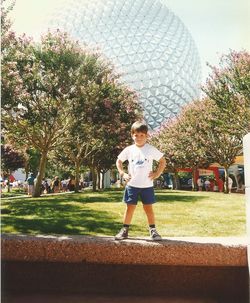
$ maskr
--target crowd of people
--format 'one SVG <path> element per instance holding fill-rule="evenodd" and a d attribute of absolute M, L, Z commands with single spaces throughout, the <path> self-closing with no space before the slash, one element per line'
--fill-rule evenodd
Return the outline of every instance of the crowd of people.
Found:
<path fill-rule="evenodd" d="M 74 176 L 70 176 L 69 178 L 65 179 L 61 179 L 57 176 L 56 175 L 53 179 L 49 178 L 45 178 L 42 180 L 41 189 L 41 194 L 54 193 L 73 191 L 75 190 L 76 183 L 75 178 Z M 31 173 L 26 180 L 26 181 L 15 180 L 14 177 L 9 180 L 7 179 L 2 179 L 1 182 L 1 191 L 9 186 L 12 188 L 23 190 L 27 194 L 32 196 L 34 192 L 36 180 L 36 178 L 35 174 Z M 84 182 L 83 180 L 79 180 L 79 190 L 87 186 L 89 186 L 89 182 Z"/>
<path fill-rule="evenodd" d="M 76 182 L 75 178 L 74 176 L 70 176 L 68 179 L 64 179 L 60 180 L 58 176 L 55 176 L 53 180 L 52 180 L 48 178 L 44 178 L 42 181 L 41 189 L 41 193 L 57 193 L 62 192 L 73 191 L 75 190 Z M 79 184 L 79 190 L 80 190 L 85 187 L 84 181 L 80 179 Z"/>
<path fill-rule="evenodd" d="M 61 179 L 56 175 L 53 179 L 49 178 L 43 178 L 41 186 L 41 194 L 54 193 L 73 191 L 75 190 L 76 181 L 74 176 L 69 176 L 71 177 L 65 179 Z M 197 187 L 198 191 L 224 192 L 225 183 L 221 177 L 217 182 L 212 178 L 206 177 L 199 177 L 197 180 Z M 30 195 L 32 195 L 35 187 L 36 177 L 32 172 L 28 177 L 26 181 L 23 182 L 19 180 L 11 179 L 11 188 L 17 188 L 22 189 Z M 170 185 L 162 179 L 157 179 L 154 183 L 154 187 L 159 189 L 160 188 L 164 189 L 165 188 L 173 188 L 172 184 Z M 86 187 L 91 187 L 92 182 L 87 182 L 83 180 L 79 180 L 79 190 L 80 190 Z M 114 185 L 116 187 L 122 187 L 124 186 L 118 178 L 117 182 L 111 181 L 111 185 Z M 229 194 L 232 191 L 233 181 L 229 176 L 228 181 Z M 8 186 L 8 180 L 1 180 L 1 190 Z"/>
<path fill-rule="evenodd" d="M 224 190 L 225 183 L 222 178 L 219 178 L 217 182 L 213 179 L 209 178 L 208 177 L 204 179 L 200 177 L 197 180 L 198 191 L 203 191 L 201 190 L 210 191 L 216 191 L 223 192 Z M 233 184 L 233 181 L 231 177 L 228 177 L 228 187 L 229 193 L 231 193 Z"/>

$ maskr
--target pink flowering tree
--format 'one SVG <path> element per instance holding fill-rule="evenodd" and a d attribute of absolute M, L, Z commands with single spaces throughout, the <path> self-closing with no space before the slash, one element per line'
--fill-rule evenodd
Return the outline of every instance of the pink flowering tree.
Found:
<path fill-rule="evenodd" d="M 97 184 L 97 177 L 102 173 L 104 173 L 113 166 L 119 151 L 127 144 L 130 139 L 130 128 L 132 123 L 137 119 L 141 117 L 142 113 L 136 93 L 118 81 L 118 77 L 113 70 L 112 66 L 99 58 L 96 64 L 100 66 L 99 72 L 95 74 L 93 78 L 89 78 L 84 90 L 78 97 L 74 99 L 74 103 L 69 113 L 70 121 L 63 147 L 57 150 L 57 158 L 67 165 L 72 164 L 75 168 L 76 183 L 78 186 L 79 180 L 79 173 L 82 166 L 84 165 L 89 167 L 92 173 L 93 181 L 93 190 L 96 190 Z M 99 182 L 98 187 L 101 187 Z"/>
<path fill-rule="evenodd" d="M 178 118 L 175 118 L 170 121 L 164 124 L 150 135 L 150 143 L 156 147 L 164 153 L 164 156 L 167 162 L 165 170 L 169 172 L 173 173 L 174 177 L 174 185 L 173 183 L 175 189 L 179 189 L 180 187 L 178 175 L 178 169 L 182 168 L 184 164 L 184 160 L 183 153 L 179 148 L 178 143 L 179 145 L 178 139 L 180 136 L 180 129 L 178 123 Z"/>
<path fill-rule="evenodd" d="M 47 156 L 64 142 L 70 122 L 69 115 L 69 111 L 78 95 L 85 90 L 85 86 L 81 84 L 86 82 L 86 72 L 84 62 L 92 59 L 87 53 L 82 51 L 82 49 L 78 43 L 73 41 L 64 33 L 58 31 L 54 33 L 48 33 L 43 36 L 40 44 L 36 44 L 25 36 L 17 37 L 11 32 L 11 41 L 2 52 L 3 74 L 2 88 L 4 101 L 2 105 L 3 119 L 4 128 L 6 136 L 10 138 L 12 142 L 24 142 L 37 150 L 41 154 L 34 196 L 39 196 L 40 192 L 41 182 L 45 172 Z"/>
<path fill-rule="evenodd" d="M 212 71 L 208 78 L 206 83 L 202 88 L 205 93 L 213 100 L 222 108 L 232 111 L 237 105 L 250 107 L 250 97 L 249 93 L 250 89 L 250 53 L 246 51 L 242 51 L 238 52 L 232 50 L 229 54 L 223 55 L 220 59 L 219 67 L 216 67 L 209 65 Z"/>
<path fill-rule="evenodd" d="M 91 124 L 92 133 L 94 138 L 99 141 L 99 145 L 95 150 L 86 160 L 86 164 L 91 168 L 93 179 L 93 190 L 95 190 L 96 176 L 100 176 L 100 173 L 103 173 L 109 169 L 114 165 L 118 153 L 127 145 L 132 142 L 131 141 L 130 129 L 133 122 L 142 118 L 142 111 L 135 92 L 122 84 L 112 80 L 101 84 L 99 88 L 100 92 L 99 98 L 95 98 L 91 104 L 92 106 L 91 115 L 89 111 L 89 124 Z"/>
<path fill-rule="evenodd" d="M 250 57 L 248 53 L 244 52 L 232 52 L 228 55 L 222 57 L 219 68 L 212 68 L 212 73 L 202 90 L 209 96 L 199 101 L 195 101 L 184 107 L 178 117 L 164 125 L 154 134 L 152 140 L 158 147 L 164 151 L 167 159 L 169 169 L 175 172 L 177 168 L 191 167 L 194 173 L 198 167 L 207 167 L 210 163 L 217 162 L 225 169 L 226 184 L 225 185 L 225 191 L 228 192 L 228 169 L 234 162 L 235 158 L 242 150 L 242 140 L 244 135 L 250 131 L 249 91 L 250 85 Z"/>
<path fill-rule="evenodd" d="M 224 168 L 225 174 L 225 192 L 228 193 L 228 179 L 229 175 L 228 170 L 230 166 L 234 163 L 236 157 L 242 152 L 243 136 L 250 130 L 249 125 L 250 118 L 249 111 L 246 111 L 244 107 L 239 106 L 235 107 L 234 111 L 230 114 L 222 108 L 218 107 L 216 103 L 212 100 L 208 99 L 205 101 L 207 104 L 207 111 L 203 112 L 204 119 L 207 119 L 207 127 L 204 131 L 203 138 L 204 142 L 207 142 L 207 150 L 206 152 L 207 156 L 213 158 L 214 162 L 218 163 Z"/>
<path fill-rule="evenodd" d="M 24 35 L 18 38 L 12 30 L 9 23 L 2 35 L 3 44 L 2 53 L 2 95 L 3 99 L 2 106 L 4 131 L 9 141 L 16 143 L 19 147 L 23 144 L 25 149 L 27 145 L 38 151 L 40 155 L 40 160 L 34 196 L 39 196 L 42 178 L 44 177 L 47 159 L 62 147 L 63 152 L 62 157 L 74 164 L 77 182 L 79 177 L 79 169 L 84 160 L 95 170 L 106 166 L 111 157 L 115 156 L 114 150 L 125 142 L 125 134 L 128 135 L 128 125 L 141 115 L 135 92 L 119 83 L 119 77 L 113 72 L 113 68 L 109 62 L 101 59 L 99 54 L 91 52 L 86 48 L 71 40 L 68 35 L 59 31 L 53 33 L 49 32 L 41 38 L 41 43 L 37 44 Z M 100 161 L 106 153 L 106 161 Z M 112 153 L 109 145 L 114 143 Z"/>
<path fill-rule="evenodd" d="M 246 51 L 232 51 L 227 55 L 222 55 L 218 68 L 211 66 L 212 71 L 206 83 L 202 89 L 211 100 L 214 101 L 217 107 L 213 113 L 213 116 L 211 122 L 214 132 L 208 138 L 212 143 L 212 151 L 217 161 L 225 168 L 226 192 L 228 192 L 228 167 L 234 163 L 234 158 L 242 152 L 242 144 L 243 136 L 250 131 L 250 54 Z"/>
<path fill-rule="evenodd" d="M 165 156 L 168 164 L 167 168 L 175 174 L 175 179 L 178 188 L 177 170 L 183 168 L 192 168 L 193 176 L 193 181 L 195 178 L 195 174 L 198 168 L 205 168 L 212 162 L 212 158 L 207 155 L 206 150 L 207 143 L 203 136 L 204 130 L 208 121 L 203 119 L 202 114 L 206 109 L 206 105 L 202 102 L 198 101 L 194 101 L 184 107 L 178 116 L 172 121 L 168 122 L 159 129 L 156 134 L 153 135 L 153 140 L 158 147 L 165 152 Z M 196 189 L 196 184 L 194 183 L 192 188 Z"/>
<path fill-rule="evenodd" d="M 197 168 L 205 168 L 210 164 L 215 162 L 224 167 L 226 180 L 228 179 L 228 169 L 234 162 L 236 157 L 242 150 L 242 138 L 244 133 L 239 125 L 239 117 L 242 117 L 248 123 L 250 117 L 243 107 L 237 107 L 232 115 L 230 115 L 219 107 L 214 101 L 208 98 L 205 98 L 199 101 L 196 101 L 184 107 L 178 118 L 163 127 L 153 138 L 154 142 L 165 151 L 169 169 L 174 172 L 176 168 L 191 167 L 194 173 Z M 225 186 L 225 192 L 228 193 L 228 184 L 226 181 Z"/>

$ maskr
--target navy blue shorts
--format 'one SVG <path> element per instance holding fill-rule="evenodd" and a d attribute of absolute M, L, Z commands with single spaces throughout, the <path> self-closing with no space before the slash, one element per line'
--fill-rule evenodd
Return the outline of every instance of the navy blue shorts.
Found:
<path fill-rule="evenodd" d="M 141 200 L 143 204 L 152 204 L 156 202 L 155 200 L 154 189 L 153 187 L 144 188 L 140 188 L 129 186 L 127 185 L 124 192 L 123 200 L 125 203 L 130 204 L 137 205 L 137 203 L 140 195 Z"/>

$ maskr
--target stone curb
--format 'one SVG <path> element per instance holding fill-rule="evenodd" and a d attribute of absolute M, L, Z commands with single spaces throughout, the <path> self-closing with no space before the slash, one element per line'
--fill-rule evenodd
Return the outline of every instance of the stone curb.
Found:
<path fill-rule="evenodd" d="M 80 263 L 121 264 L 163 265 L 190 266 L 228 266 L 247 267 L 247 240 L 244 238 L 165 238 L 160 242 L 153 242 L 144 238 L 133 238 L 121 241 L 115 241 L 113 237 L 66 236 L 45 236 L 41 235 L 35 236 L 7 234 L 3 234 L 1 238 L 2 251 L 1 258 L 6 261 L 53 262 Z"/>

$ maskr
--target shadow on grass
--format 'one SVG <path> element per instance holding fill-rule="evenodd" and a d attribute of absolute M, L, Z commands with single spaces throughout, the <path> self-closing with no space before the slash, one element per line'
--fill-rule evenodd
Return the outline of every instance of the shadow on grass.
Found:
<path fill-rule="evenodd" d="M 171 203 L 175 202 L 177 203 L 181 202 L 188 203 L 193 203 L 208 198 L 202 195 L 194 195 L 196 196 L 188 195 L 181 195 L 174 193 L 169 194 L 165 193 L 165 194 L 158 192 L 156 192 L 156 198 L 157 202 L 164 203 Z"/>
<path fill-rule="evenodd" d="M 84 203 L 99 203 L 104 202 L 102 203 L 113 202 L 121 202 L 122 200 L 123 193 L 124 192 L 121 191 L 117 192 L 102 192 L 80 193 L 74 193 L 68 194 L 52 195 L 42 196 L 37 198 L 27 197 L 23 197 L 19 198 L 17 197 L 14 199 L 3 200 L 4 204 L 5 204 L 22 203 L 28 201 L 28 203 L 33 203 L 31 202 L 40 203 L 50 202 L 53 203 L 69 203 L 73 202 Z"/>
<path fill-rule="evenodd" d="M 114 203 L 121 202 L 123 193 L 122 191 L 114 191 L 112 192 L 82 193 L 78 194 L 69 194 L 54 196 L 50 196 L 38 198 L 23 198 L 10 200 L 2 202 L 2 232 L 15 232 L 27 234 L 53 234 L 82 235 L 94 235 L 98 234 L 107 235 L 114 235 L 120 229 L 121 225 L 122 219 L 110 211 L 110 207 L 105 210 L 105 206 L 98 206 L 98 210 L 93 210 L 88 203 L 106 203 L 110 202 L 115 207 Z M 188 202 L 194 202 L 199 201 L 205 197 L 201 195 L 192 196 L 187 194 L 183 195 L 175 194 L 175 192 L 160 192 L 156 192 L 157 200 L 159 203 Z M 133 224 L 133 230 L 138 231 L 143 231 L 145 227 Z"/>
<path fill-rule="evenodd" d="M 8 230 L 8 226 L 13 230 L 18 231 L 18 233 L 31 234 L 56 234 L 79 235 L 83 234 L 88 235 L 101 233 L 99 234 L 114 235 L 121 226 L 121 222 L 116 221 L 117 219 L 112 216 L 108 211 L 96 211 L 91 209 L 83 208 L 73 205 L 53 205 L 46 203 L 44 205 L 38 206 L 22 203 L 22 207 L 14 208 L 13 206 L 9 216 L 3 216 L 2 221 L 2 231 Z"/>
<path fill-rule="evenodd" d="M 88 235 L 96 234 L 115 235 L 121 226 L 121 218 L 116 217 L 103 207 L 96 210 L 88 208 L 87 204 L 92 203 L 109 202 L 113 203 L 117 202 L 121 202 L 122 196 L 122 192 L 118 192 L 104 193 L 78 194 L 69 194 L 36 198 L 23 198 L 5 201 L 2 205 L 2 232 L 16 231 L 20 233 L 33 234 L 56 234 L 79 235 L 83 234 Z"/>

